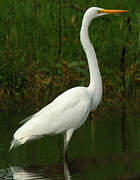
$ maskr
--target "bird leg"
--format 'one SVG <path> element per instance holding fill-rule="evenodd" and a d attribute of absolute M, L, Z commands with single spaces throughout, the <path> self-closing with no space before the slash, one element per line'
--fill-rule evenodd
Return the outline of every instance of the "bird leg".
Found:
<path fill-rule="evenodd" d="M 67 159 L 67 154 L 68 144 L 70 140 L 74 130 L 72 129 L 70 129 L 66 131 L 64 135 L 64 159 Z"/>

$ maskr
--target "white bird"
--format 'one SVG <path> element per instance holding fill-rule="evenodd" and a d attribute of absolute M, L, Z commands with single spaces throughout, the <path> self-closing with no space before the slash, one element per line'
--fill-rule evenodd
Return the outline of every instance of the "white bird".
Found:
<path fill-rule="evenodd" d="M 80 40 L 87 57 L 89 68 L 90 78 L 90 82 L 88 87 L 75 87 L 66 91 L 60 95 L 49 104 L 42 109 L 38 112 L 26 119 L 28 121 L 15 132 L 13 141 L 11 142 L 10 151 L 14 147 L 23 144 L 28 141 L 35 139 L 40 138 L 46 135 L 56 135 L 62 133 L 64 134 L 64 157 L 65 157 L 70 139 L 74 131 L 80 127 L 85 121 L 88 115 L 91 111 L 96 109 L 101 99 L 102 95 L 102 81 L 95 52 L 93 47 L 90 41 L 88 32 L 88 28 L 92 20 L 96 18 L 107 14 L 111 14 L 129 12 L 126 10 L 108 10 L 96 7 L 91 7 L 85 12 L 82 23 L 80 35 Z"/>

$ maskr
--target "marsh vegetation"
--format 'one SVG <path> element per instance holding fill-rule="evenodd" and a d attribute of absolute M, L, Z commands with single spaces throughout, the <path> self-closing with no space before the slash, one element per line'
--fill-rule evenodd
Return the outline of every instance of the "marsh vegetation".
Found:
<path fill-rule="evenodd" d="M 112 103 L 121 104 L 128 98 L 131 106 L 138 105 L 139 92 L 138 87 L 139 80 L 140 50 L 140 35 L 139 31 L 140 27 L 140 13 L 137 11 L 139 2 L 136 0 L 130 3 L 128 0 L 123 1 L 117 0 L 118 1 L 100 2 L 96 1 L 92 2 L 91 0 L 87 4 L 86 0 L 80 1 L 75 1 L 53 0 L 53 4 L 51 0 L 44 1 L 30 0 L 26 1 L 10 0 L 1 0 L 0 5 L 0 59 L 0 107 L 8 108 L 14 105 L 19 107 L 26 103 L 30 108 L 31 104 L 34 110 L 44 106 L 61 93 L 67 89 L 79 85 L 88 85 L 89 80 L 88 67 L 86 57 L 79 40 L 79 35 L 81 23 L 84 11 L 91 6 L 97 6 L 107 8 L 119 8 L 128 9 L 132 12 L 124 16 L 115 17 L 117 16 L 104 17 L 94 21 L 90 28 L 90 34 L 91 40 L 94 45 L 98 58 L 101 73 L 103 78 L 104 90 L 103 101 L 108 104 Z"/>

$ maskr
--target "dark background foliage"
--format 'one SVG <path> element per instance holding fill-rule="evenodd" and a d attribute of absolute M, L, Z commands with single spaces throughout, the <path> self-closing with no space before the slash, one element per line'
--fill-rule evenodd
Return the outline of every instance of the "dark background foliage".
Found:
<path fill-rule="evenodd" d="M 113 103 L 120 104 L 124 103 L 128 98 L 131 106 L 138 105 L 139 93 L 139 81 L 140 76 L 139 72 L 140 64 L 140 35 L 139 31 L 140 27 L 140 14 L 139 10 L 140 4 L 139 0 L 130 1 L 126 0 L 107 0 L 103 1 L 81 0 L 70 1 L 60 0 L 20 0 L 1 0 L 0 3 L 0 104 L 1 108 L 9 106 L 28 104 L 28 105 L 38 109 L 51 101 L 55 97 L 67 89 L 75 86 L 82 85 L 87 86 L 89 82 L 88 66 L 85 54 L 80 43 L 79 36 L 80 28 L 83 15 L 86 9 L 91 6 L 96 6 L 106 8 L 125 9 L 129 9 L 130 13 L 117 16 L 103 17 L 96 20 L 91 24 L 89 31 L 91 40 L 94 45 L 96 51 L 103 80 L 104 93 L 103 97 L 103 101 L 109 104 Z"/>

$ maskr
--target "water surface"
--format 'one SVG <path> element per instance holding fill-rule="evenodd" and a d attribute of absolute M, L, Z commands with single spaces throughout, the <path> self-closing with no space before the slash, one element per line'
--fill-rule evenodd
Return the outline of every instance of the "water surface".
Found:
<path fill-rule="evenodd" d="M 79 130 L 75 132 L 70 142 L 67 162 L 63 162 L 63 139 L 62 135 L 56 136 L 48 136 L 40 140 L 28 143 L 17 148 L 13 152 L 8 152 L 10 142 L 12 138 L 13 133 L 20 125 L 17 123 L 26 116 L 24 112 L 18 113 L 14 111 L 8 113 L 4 112 L 0 115 L 1 122 L 0 125 L 0 179 L 17 179 L 21 180 L 32 179 L 40 179 L 53 180 L 57 179 L 76 180 L 98 180 L 105 179 L 103 180 L 126 179 L 132 180 L 140 179 L 140 128 L 139 113 L 135 112 L 128 112 L 124 107 L 116 112 L 116 111 L 112 106 L 112 111 L 97 111 L 94 116 L 91 114 L 86 122 Z"/>

